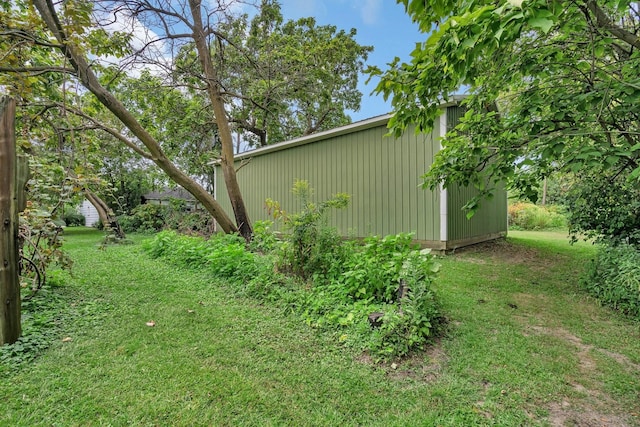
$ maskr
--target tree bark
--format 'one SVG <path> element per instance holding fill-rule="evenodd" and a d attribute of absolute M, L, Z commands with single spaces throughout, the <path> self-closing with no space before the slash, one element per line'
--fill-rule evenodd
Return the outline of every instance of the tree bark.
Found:
<path fill-rule="evenodd" d="M 20 288 L 18 269 L 18 192 L 16 183 L 17 171 L 17 161 L 15 141 L 15 100 L 5 96 L 0 99 L 0 235 L 0 345 L 15 343 L 21 335 L 21 311 Z"/>
<path fill-rule="evenodd" d="M 238 229 L 241 235 L 249 242 L 252 237 L 252 230 L 250 222 L 237 180 L 234 162 L 234 147 L 232 134 L 225 108 L 222 92 L 212 60 L 210 50 L 203 27 L 200 0 L 188 0 L 193 20 L 193 36 L 200 61 L 203 68 L 207 86 L 207 90 L 214 112 L 222 147 L 220 162 L 228 194 L 234 213 Z"/>
<path fill-rule="evenodd" d="M 106 203 L 97 195 L 88 189 L 85 189 L 84 192 L 87 199 L 96 209 L 103 226 L 103 227 L 111 229 L 118 239 L 124 239 L 126 236 L 115 215 Z"/>
<path fill-rule="evenodd" d="M 153 137 L 136 119 L 117 98 L 100 84 L 95 74 L 92 70 L 87 60 L 66 36 L 57 16 L 53 3 L 49 0 L 34 0 L 33 3 L 49 29 L 60 43 L 60 48 L 74 70 L 81 83 L 108 109 L 147 147 L 153 161 L 166 173 L 168 177 L 194 196 L 213 217 L 226 233 L 236 232 L 238 229 L 213 196 L 194 180 L 179 169 L 166 157 L 159 144 Z"/>

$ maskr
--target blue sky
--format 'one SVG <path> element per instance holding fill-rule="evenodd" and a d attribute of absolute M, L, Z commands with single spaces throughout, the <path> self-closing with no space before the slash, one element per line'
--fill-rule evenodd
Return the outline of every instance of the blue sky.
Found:
<path fill-rule="evenodd" d="M 417 25 L 413 23 L 404 10 L 404 6 L 392 0 L 281 0 L 282 10 L 285 19 L 297 19 L 303 17 L 314 16 L 319 25 L 331 24 L 346 30 L 353 28 L 357 30 L 356 41 L 362 45 L 369 45 L 374 47 L 374 51 L 370 54 L 367 62 L 371 65 L 376 65 L 383 69 L 387 68 L 386 64 L 390 62 L 397 56 L 407 62 L 410 58 L 410 53 L 415 47 L 415 43 L 426 40 L 426 35 L 419 32 Z M 369 85 L 365 86 L 366 76 L 361 76 L 360 81 L 360 89 L 363 94 L 362 103 L 360 111 L 350 113 L 351 117 L 355 121 L 387 113 L 391 111 L 390 103 L 384 101 L 381 96 L 374 96 L 370 95 L 378 80 L 373 80 Z"/>

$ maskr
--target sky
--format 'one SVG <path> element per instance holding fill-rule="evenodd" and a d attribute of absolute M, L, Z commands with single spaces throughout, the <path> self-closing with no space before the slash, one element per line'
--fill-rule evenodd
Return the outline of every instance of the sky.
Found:
<path fill-rule="evenodd" d="M 383 70 L 388 69 L 387 65 L 397 56 L 407 63 L 410 59 L 410 53 L 414 50 L 416 42 L 426 41 L 427 36 L 419 32 L 417 24 L 412 23 L 410 17 L 405 13 L 404 6 L 392 0 L 281 0 L 282 12 L 285 19 L 295 19 L 312 16 L 316 19 L 318 25 L 334 25 L 339 29 L 349 30 L 354 27 L 357 31 L 356 40 L 359 44 L 373 46 L 375 50 L 369 54 L 367 64 L 379 66 Z M 359 88 L 363 95 L 360 112 L 349 112 L 353 121 L 357 121 L 391 112 L 390 102 L 385 102 L 381 95 L 370 95 L 377 83 L 377 79 L 373 80 L 369 85 L 365 85 L 366 76 L 362 76 L 359 80 Z"/>

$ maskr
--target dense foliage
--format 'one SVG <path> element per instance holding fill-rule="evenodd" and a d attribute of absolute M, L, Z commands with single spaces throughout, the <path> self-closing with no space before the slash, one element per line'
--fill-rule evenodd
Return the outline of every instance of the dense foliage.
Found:
<path fill-rule="evenodd" d="M 149 203 L 139 205 L 131 211 L 129 215 L 125 214 L 118 217 L 119 221 L 125 232 L 152 233 L 167 229 L 175 230 L 180 232 L 207 235 L 211 234 L 213 230 L 213 226 L 211 217 L 201 210 L 187 210 L 182 200 L 176 199 L 169 204 L 162 205 Z"/>
<path fill-rule="evenodd" d="M 573 186 L 567 194 L 566 201 L 569 214 L 570 231 L 575 239 L 582 233 L 585 237 L 598 239 L 598 241 L 615 243 L 619 242 L 630 243 L 636 245 L 640 244 L 640 186 L 635 182 L 608 179 L 608 175 L 603 176 L 594 174 L 587 175 Z"/>
<path fill-rule="evenodd" d="M 596 257 L 591 264 L 583 282 L 585 288 L 601 302 L 640 321 L 640 250 L 632 245 L 622 244 L 617 246 L 607 245 L 601 246 Z"/>
<path fill-rule="evenodd" d="M 541 230 L 559 228 L 566 229 L 567 221 L 563 208 L 556 206 L 541 206 L 526 202 L 518 202 L 508 205 L 508 223 L 510 229 L 531 230 Z"/>
<path fill-rule="evenodd" d="M 84 216 L 75 209 L 66 209 L 62 217 L 62 218 L 66 226 L 84 226 L 86 221 Z"/>
<path fill-rule="evenodd" d="M 481 197 L 491 194 L 496 184 L 504 180 L 534 201 L 544 177 L 557 170 L 603 177 L 598 185 L 639 185 L 640 128 L 640 78 L 637 71 L 640 66 L 640 9 L 635 1 L 555 1 L 537 0 L 490 2 L 399 0 L 425 33 L 429 33 L 426 42 L 418 44 L 409 63 L 394 62 L 386 73 L 373 70 L 383 76 L 377 90 L 391 99 L 396 113 L 390 124 L 397 133 L 413 122 L 422 130 L 431 128 L 439 112 L 438 105 L 451 99 L 451 94 L 463 89 L 469 94 L 462 104 L 468 109 L 459 126 L 442 140 L 443 148 L 425 177 L 425 185 L 473 184 L 481 190 Z M 593 222 L 577 221 L 572 224 L 581 231 L 595 230 Z M 473 199 L 467 207 L 474 209 L 481 200 Z M 588 212 L 592 207 L 584 206 L 582 212 Z"/>

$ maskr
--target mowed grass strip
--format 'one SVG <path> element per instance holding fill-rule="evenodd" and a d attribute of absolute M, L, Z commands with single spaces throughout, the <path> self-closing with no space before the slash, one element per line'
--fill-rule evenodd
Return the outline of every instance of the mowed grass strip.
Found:
<path fill-rule="evenodd" d="M 136 244 L 99 249 L 100 234 L 81 230 L 69 233 L 67 247 L 75 261 L 74 274 L 58 292 L 69 290 L 87 315 L 63 321 L 63 335 L 34 362 L 17 368 L 3 367 L 0 382 L 0 425 L 24 426 L 43 425 L 174 425 L 179 426 L 258 425 L 573 425 L 637 425 L 640 408 L 640 326 L 600 306 L 578 289 L 578 276 L 594 250 L 589 244 L 569 246 L 563 234 L 517 232 L 506 242 L 473 248 L 442 258 L 443 268 L 437 287 L 449 320 L 448 334 L 427 351 L 392 365 L 374 365 L 363 356 L 340 346 L 334 336 L 307 328 L 296 316 L 254 300 L 237 298 L 228 285 L 197 271 L 179 269 L 148 258 Z"/>

